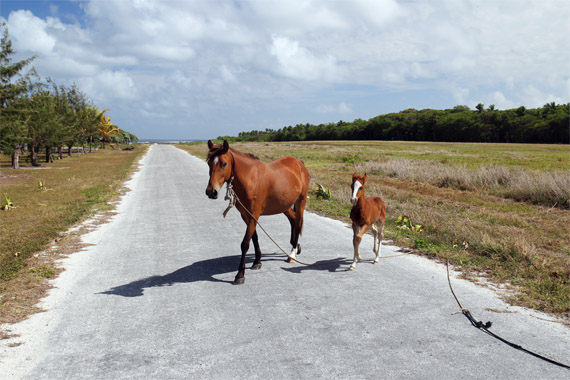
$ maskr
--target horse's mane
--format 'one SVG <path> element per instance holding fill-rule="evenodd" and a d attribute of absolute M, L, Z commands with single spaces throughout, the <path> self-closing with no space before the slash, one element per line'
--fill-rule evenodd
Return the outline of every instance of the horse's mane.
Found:
<path fill-rule="evenodd" d="M 216 157 L 222 154 L 224 148 L 220 147 L 214 147 L 213 149 L 209 150 L 207 157 L 207 161 L 209 161 L 215 157 Z M 256 156 L 250 153 L 246 153 L 242 152 L 230 147 L 229 149 L 232 153 L 236 154 L 256 160 L 261 160 Z"/>

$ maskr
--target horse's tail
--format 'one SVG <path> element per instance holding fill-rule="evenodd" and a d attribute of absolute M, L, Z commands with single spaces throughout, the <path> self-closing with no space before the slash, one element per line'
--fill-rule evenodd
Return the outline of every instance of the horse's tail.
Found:
<path fill-rule="evenodd" d="M 307 200 L 309 188 L 310 178 L 310 174 L 303 161 L 299 160 L 298 159 L 300 171 L 300 176 L 302 184 L 302 188 L 300 196 L 301 200 L 300 204 L 302 209 L 300 211 L 301 221 L 299 226 L 300 230 L 299 234 L 302 235 L 303 230 L 304 218 L 303 216 L 306 202 Z M 295 212 L 297 213 L 296 207 L 295 205 Z"/>

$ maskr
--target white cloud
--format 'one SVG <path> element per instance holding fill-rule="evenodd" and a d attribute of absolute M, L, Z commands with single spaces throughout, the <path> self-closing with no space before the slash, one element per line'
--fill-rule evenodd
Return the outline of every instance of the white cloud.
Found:
<path fill-rule="evenodd" d="M 555 102 L 561 104 L 570 102 L 569 97 L 564 97 L 569 95 L 567 86 L 566 94 L 562 93 L 559 95 L 546 93 L 536 87 L 532 84 L 528 84 L 522 89 L 521 96 L 521 105 L 525 105 L 526 107 L 531 108 L 542 107 L 545 103 Z"/>
<path fill-rule="evenodd" d="M 92 77 L 86 77 L 78 80 L 78 85 L 97 100 L 106 102 L 110 102 L 115 99 L 136 99 L 140 97 L 132 78 L 124 71 L 115 72 L 109 70 L 105 70 Z"/>
<path fill-rule="evenodd" d="M 7 18 L 15 49 L 23 59 L 38 53 L 34 63 L 40 75 L 64 84 L 78 83 L 80 88 L 107 108 L 120 100 L 124 114 L 113 114 L 113 119 L 123 119 L 122 126 L 132 122 L 135 129 L 145 122 L 132 119 L 144 109 L 148 118 L 170 119 L 172 125 L 189 125 L 187 118 L 196 121 L 196 134 L 206 134 L 203 125 L 216 125 L 216 130 L 229 129 L 223 134 L 236 134 L 249 126 L 279 128 L 284 125 L 318 121 L 326 114 L 353 114 L 355 108 L 369 116 L 425 105 L 449 108 L 461 103 L 472 107 L 479 102 L 503 108 L 522 105 L 534 107 L 553 101 L 564 103 L 570 100 L 568 63 L 570 56 L 570 36 L 567 32 L 570 5 L 563 1 L 523 0 L 519 2 L 485 0 L 476 2 L 441 0 L 426 2 L 383 0 L 330 1 L 320 0 L 263 1 L 249 0 L 231 2 L 209 1 L 135 0 L 101 1 L 90 0 L 76 6 L 85 13 L 65 18 L 82 21 L 67 23 L 56 17 L 39 18 L 30 11 L 13 12 Z M 62 1 L 50 9 L 55 17 L 68 9 Z M 140 102 L 161 106 L 160 111 L 143 106 Z M 235 119 L 243 119 L 245 123 L 235 124 Z"/>
<path fill-rule="evenodd" d="M 517 105 L 511 101 L 507 99 L 505 95 L 500 91 L 496 91 L 494 92 L 488 96 L 490 104 L 494 104 L 496 109 L 508 109 L 515 108 Z"/>
<path fill-rule="evenodd" d="M 307 49 L 300 46 L 298 41 L 291 40 L 286 37 L 279 37 L 275 36 L 270 49 L 272 55 L 276 57 L 279 64 L 281 73 L 290 78 L 308 80 L 324 80 L 328 82 L 333 82 L 339 80 L 341 75 L 341 70 L 338 66 L 335 58 L 329 55 L 317 56 L 312 53 Z"/>
<path fill-rule="evenodd" d="M 341 102 L 337 105 L 320 105 L 315 108 L 316 112 L 327 114 L 325 113 L 347 114 L 352 113 L 352 111 L 351 107 L 344 102 Z"/>
<path fill-rule="evenodd" d="M 19 49 L 40 54 L 48 54 L 52 52 L 56 44 L 56 38 L 47 32 L 47 23 L 36 17 L 29 11 L 19 11 L 11 14 L 8 20 L 8 23 L 10 32 L 14 37 Z"/>

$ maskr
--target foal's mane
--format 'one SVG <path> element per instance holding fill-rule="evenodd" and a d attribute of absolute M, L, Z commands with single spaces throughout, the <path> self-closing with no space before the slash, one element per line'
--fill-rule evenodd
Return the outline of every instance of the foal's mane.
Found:
<path fill-rule="evenodd" d="M 209 151 L 207 157 L 207 161 L 209 161 L 215 157 L 219 156 L 219 155 L 223 154 L 223 148 L 221 147 L 216 147 L 210 150 Z M 234 154 L 240 155 L 241 156 L 250 158 L 256 160 L 261 160 L 256 156 L 250 153 L 246 153 L 242 152 L 230 147 L 229 150 Z"/>

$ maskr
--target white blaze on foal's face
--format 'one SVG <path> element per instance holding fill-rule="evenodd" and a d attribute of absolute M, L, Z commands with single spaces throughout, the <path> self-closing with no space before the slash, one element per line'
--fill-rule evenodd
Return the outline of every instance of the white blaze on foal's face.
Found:
<path fill-rule="evenodd" d="M 357 201 L 357 194 L 358 190 L 362 187 L 362 185 L 359 181 L 355 181 L 352 186 L 353 194 L 352 192 L 351 202 L 353 206 L 356 205 Z"/>

